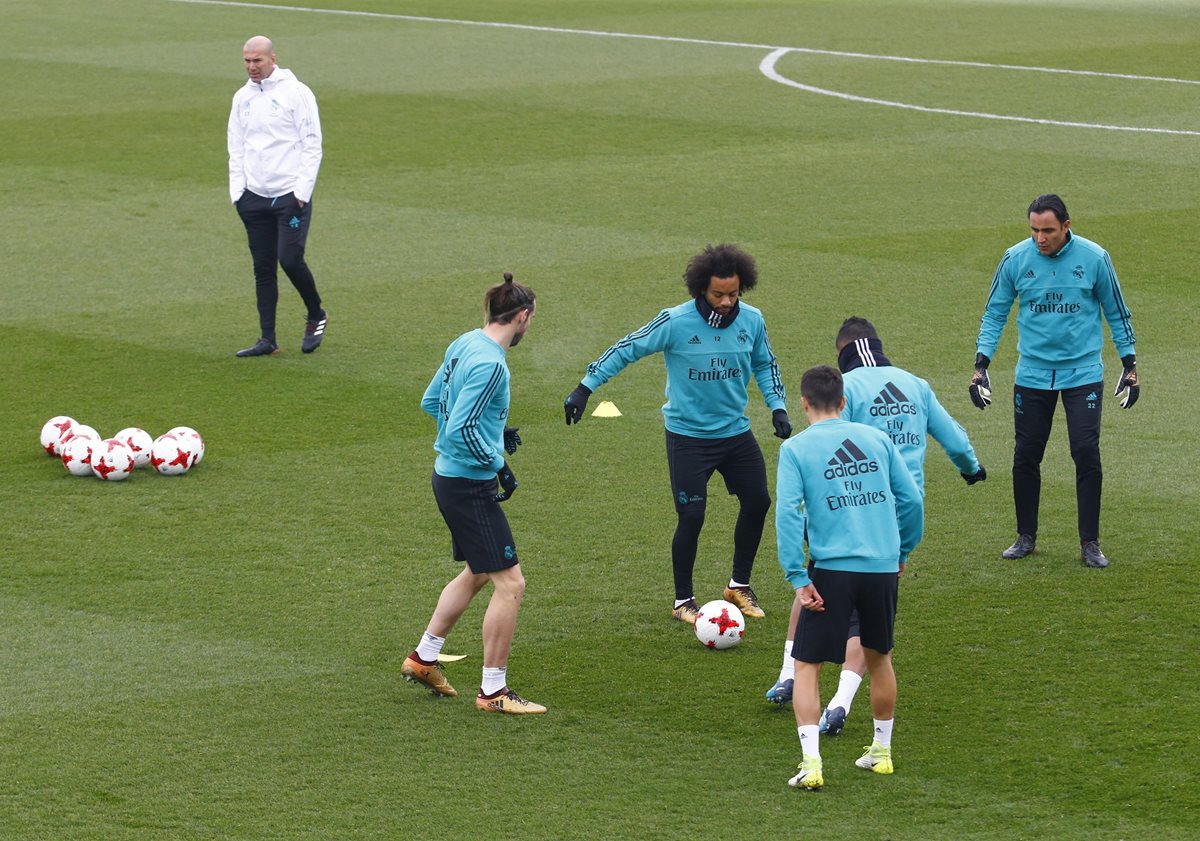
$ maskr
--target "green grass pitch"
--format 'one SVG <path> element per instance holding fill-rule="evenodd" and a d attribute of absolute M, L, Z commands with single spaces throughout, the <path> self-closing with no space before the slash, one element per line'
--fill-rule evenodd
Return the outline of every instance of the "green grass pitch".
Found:
<path fill-rule="evenodd" d="M 9 839 L 687 838 L 1184 839 L 1200 833 L 1197 535 L 1196 245 L 1200 235 L 1200 16 L 1191 2 L 759 0 L 311 0 L 286 8 L 163 0 L 7 0 L 3 3 L 0 240 L 0 836 Z M 778 669 L 790 597 L 768 526 L 753 581 L 768 614 L 732 652 L 706 652 L 669 616 L 671 513 L 661 435 L 662 363 L 646 359 L 600 391 L 624 416 L 564 427 L 561 401 L 608 344 L 685 297 L 680 275 L 689 255 L 710 241 L 736 241 L 758 257 L 762 280 L 747 300 L 763 309 L 799 423 L 798 379 L 808 365 L 833 361 L 833 333 L 847 314 L 874 320 L 894 361 L 926 377 L 971 435 L 991 478 L 968 489 L 935 446 L 928 457 L 927 534 L 900 589 L 896 776 L 880 779 L 852 767 L 870 730 L 864 690 L 840 739 L 823 741 L 827 789 L 811 796 L 786 787 L 800 754 L 792 716 L 763 702 Z M 1144 396 L 1129 413 L 1110 400 L 1102 423 L 1106 477 L 1102 543 L 1113 568 L 1086 571 L 1077 560 L 1072 469 L 1060 415 L 1047 455 L 1039 553 L 1018 564 L 997 557 L 1011 539 L 1011 322 L 992 372 L 999 400 L 986 414 L 971 408 L 965 390 L 986 288 L 1003 249 L 1025 235 L 1024 206 L 1048 190 L 1064 195 L 1079 231 L 1111 251 L 1134 317 Z M 480 716 L 469 699 L 479 682 L 481 603 L 470 609 L 446 648 L 468 656 L 447 671 L 464 696 L 439 702 L 398 677 L 454 564 L 429 488 L 434 426 L 417 405 L 449 339 L 479 324 L 482 292 L 507 269 L 538 291 L 539 317 L 511 360 L 520 490 L 508 506 L 529 585 L 509 668 L 515 689 L 552 709 L 537 721 Z M 332 318 L 323 348 L 301 356 L 303 310 L 286 280 L 281 287 L 279 357 L 234 359 L 257 334 L 249 253 L 226 191 L 224 128 L 246 37 L 263 32 L 319 99 L 326 142 L 308 254 Z M 41 422 L 63 412 L 98 428 L 195 426 L 209 442 L 205 463 L 182 479 L 139 474 L 116 486 L 70 476 L 36 449 Z M 728 569 L 734 501 L 713 500 L 695 575 L 701 600 L 718 597 Z M 750 412 L 773 477 L 778 442 L 756 390 Z M 802 91 L 759 70 L 774 47 L 800 47 L 773 64 L 781 80 L 920 110 Z M 984 115 L 1124 127 L 1132 131 L 992 119 Z M 1013 67 L 1059 68 L 1135 76 L 1054 74 Z M 1119 363 L 1107 343 L 1109 389 Z"/>

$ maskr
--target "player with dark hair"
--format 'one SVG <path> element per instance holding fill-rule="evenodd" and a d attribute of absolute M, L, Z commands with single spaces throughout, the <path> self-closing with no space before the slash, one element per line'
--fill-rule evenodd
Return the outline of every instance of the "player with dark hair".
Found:
<path fill-rule="evenodd" d="M 402 677 L 422 684 L 439 696 L 457 696 L 442 671 L 438 659 L 446 638 L 475 596 L 490 582 L 494 588 L 483 622 L 483 681 L 475 702 L 480 711 L 510 714 L 541 714 L 547 709 L 523 698 L 507 686 L 507 663 L 525 585 L 511 529 L 499 503 L 508 499 L 519 486 L 503 452 L 514 453 L 521 439 L 503 425 L 509 413 L 510 391 L 506 352 L 521 342 L 535 314 L 535 294 L 506 272 L 504 282 L 488 289 L 484 299 L 485 327 L 463 334 L 448 346 L 442 365 L 423 395 L 421 408 L 437 420 L 436 460 L 431 484 L 437 505 L 451 533 L 453 558 L 466 562 L 466 568 L 443 588 L 433 615 L 416 649 L 403 661 Z"/>
<path fill-rule="evenodd" d="M 1103 247 L 1074 233 L 1065 203 L 1058 195 L 1048 194 L 1035 198 L 1027 210 L 1031 236 L 1008 249 L 996 269 L 981 322 L 969 394 L 975 406 L 984 410 L 991 402 L 990 365 L 1015 300 L 1017 304 L 1018 356 L 1013 388 L 1015 440 L 1012 474 L 1018 539 L 1000 554 L 1010 561 L 1032 554 L 1036 548 L 1041 483 L 1040 466 L 1060 397 L 1064 408 L 1071 454 L 1075 464 L 1080 559 L 1086 567 L 1103 568 L 1110 564 L 1099 545 L 1102 474 L 1100 451 L 1103 375 L 1101 314 L 1107 322 L 1123 369 L 1114 393 L 1123 409 L 1133 407 L 1140 395 L 1131 314 L 1124 301 L 1112 261 Z"/>
<path fill-rule="evenodd" d="M 750 255 L 733 245 L 723 244 L 716 246 L 709 246 L 690 260 L 683 276 L 685 285 L 690 295 L 695 299 L 700 299 L 705 296 L 713 278 L 723 278 L 738 277 L 740 284 L 739 297 L 756 288 L 758 275 L 755 261 Z"/>
<path fill-rule="evenodd" d="M 771 413 L 775 436 L 785 439 L 791 434 L 785 391 L 761 312 L 740 299 L 758 283 L 754 258 L 734 245 L 710 245 L 691 259 L 683 276 L 692 300 L 662 311 L 646 325 L 624 337 L 588 366 L 584 379 L 565 399 L 566 424 L 579 423 L 592 392 L 638 359 L 662 352 L 667 373 L 666 402 L 662 408 L 666 430 L 666 450 L 677 523 L 671 547 L 675 595 L 672 617 L 693 624 L 699 607 L 694 596 L 693 571 L 706 510 L 708 484 L 714 472 L 721 472 L 728 493 L 738 496 L 740 508 L 734 532 L 732 572 L 723 597 L 738 606 L 746 617 L 760 618 L 765 615 L 749 582 L 770 504 L 764 457 L 746 415 L 749 381 L 753 375 Z"/>
<path fill-rule="evenodd" d="M 871 677 L 871 703 L 874 720 L 874 739 L 855 765 L 878 774 L 893 774 L 891 743 L 897 693 L 892 658 L 898 575 L 923 534 L 923 498 L 895 444 L 879 429 L 840 418 L 845 403 L 841 373 L 828 365 L 808 369 L 801 381 L 802 406 L 810 425 L 781 447 L 777 472 L 776 528 L 779 560 L 802 608 L 794 634 L 795 684 L 793 703 L 803 760 L 788 784 L 813 791 L 825 785 L 819 746 L 819 677 L 823 662 L 842 663 L 852 612 L 858 613 L 863 650 Z"/>
<path fill-rule="evenodd" d="M 873 324 L 865 318 L 851 316 L 843 322 L 835 340 L 839 369 L 843 375 L 845 406 L 840 416 L 844 419 L 872 426 L 888 435 L 899 451 L 920 492 L 924 497 L 924 462 L 929 437 L 937 440 L 969 486 L 986 479 L 986 471 L 978 459 L 965 431 L 942 406 L 926 381 L 897 366 L 884 354 L 883 345 Z M 837 691 L 821 714 L 820 732 L 835 736 L 841 732 L 866 669 L 856 616 L 852 616 L 844 663 Z M 789 636 L 779 678 L 766 695 L 768 701 L 781 705 L 791 701 L 795 659 L 791 656 L 792 640 Z M 793 605 L 789 633 L 793 631 L 801 608 L 797 599 Z"/>

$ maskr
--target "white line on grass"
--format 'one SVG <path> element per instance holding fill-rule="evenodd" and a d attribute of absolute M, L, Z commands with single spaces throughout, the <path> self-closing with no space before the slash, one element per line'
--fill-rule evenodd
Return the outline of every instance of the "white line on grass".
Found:
<path fill-rule="evenodd" d="M 1200 85 L 1200 80 L 1159 76 L 955 60 L 932 59 L 741 42 L 547 26 L 491 21 L 480 21 L 388 13 L 243 2 L 236 0 L 168 0 L 179 3 L 299 12 L 307 13 L 480 27 L 700 45 L 769 50 L 770 54 L 759 63 L 760 72 L 773 81 L 808 92 L 852 101 L 930 113 L 1057 126 L 1146 133 L 1200 136 L 1200 131 L 1182 130 L 1064 121 L 937 108 L 859 96 L 806 85 L 784 77 L 775 70 L 775 63 L 788 52 L 868 60 L 1056 74 L 1190 85 Z"/>
<path fill-rule="evenodd" d="M 778 83 L 809 92 L 855 102 L 879 105 L 928 113 L 971 117 L 985 119 L 1067 127 L 1143 133 L 1200 136 L 1200 131 L 1116 125 L 1057 120 L 932 107 L 856 95 L 807 85 L 788 78 L 780 74 L 774 67 L 780 58 L 793 50 L 780 48 L 767 55 L 760 64 L 760 71 L 768 78 Z"/>

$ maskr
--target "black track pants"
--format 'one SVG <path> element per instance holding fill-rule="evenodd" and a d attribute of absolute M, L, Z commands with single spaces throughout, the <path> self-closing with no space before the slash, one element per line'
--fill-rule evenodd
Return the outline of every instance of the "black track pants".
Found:
<path fill-rule="evenodd" d="M 1018 533 L 1037 536 L 1041 481 L 1040 466 L 1051 430 L 1055 411 L 1060 394 L 1064 408 L 1071 454 L 1075 463 L 1079 538 L 1083 541 L 1098 539 L 1102 483 L 1100 448 L 1100 425 L 1102 410 L 1103 382 L 1061 390 L 1045 390 L 1014 386 L 1014 412 L 1015 442 L 1012 472 L 1014 498 Z"/>
<path fill-rule="evenodd" d="M 281 267 L 304 301 L 309 319 L 317 317 L 321 310 L 321 300 L 312 274 L 304 259 L 305 247 L 311 216 L 311 201 L 301 207 L 292 192 L 272 199 L 245 191 L 236 206 L 246 230 L 249 248 L 252 256 L 256 287 L 256 298 L 262 337 L 275 341 L 276 313 L 278 298 L 277 265 Z"/>

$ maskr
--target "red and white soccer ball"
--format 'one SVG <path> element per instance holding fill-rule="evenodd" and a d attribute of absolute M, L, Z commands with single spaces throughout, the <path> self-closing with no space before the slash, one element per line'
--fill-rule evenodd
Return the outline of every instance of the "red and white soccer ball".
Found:
<path fill-rule="evenodd" d="M 68 416 L 55 416 L 48 420 L 43 426 L 41 431 L 40 442 L 42 449 L 49 455 L 55 457 L 61 456 L 61 438 L 76 426 L 76 421 Z"/>
<path fill-rule="evenodd" d="M 727 649 L 738 645 L 742 640 L 745 630 L 745 623 L 743 615 L 737 606 L 725 600 L 713 600 L 703 605 L 697 615 L 694 628 L 697 639 L 706 647 L 712 649 Z"/>
<path fill-rule="evenodd" d="M 194 454 L 194 458 L 191 466 L 194 466 L 202 461 L 205 453 L 205 445 L 203 440 L 199 433 L 193 428 L 185 426 L 178 426 L 169 430 L 167 434 L 172 434 L 190 443 Z"/>
<path fill-rule="evenodd" d="M 112 437 L 123 442 L 130 448 L 133 455 L 136 468 L 144 467 L 150 463 L 153 438 L 145 430 L 135 427 L 130 427 L 122 430 Z"/>
<path fill-rule="evenodd" d="M 98 437 L 94 439 L 86 436 L 75 436 L 62 447 L 61 461 L 68 472 L 75 476 L 93 476 L 92 460 L 93 452 L 101 445 Z"/>
<path fill-rule="evenodd" d="M 60 458 L 68 472 L 78 476 L 91 475 L 110 481 L 126 479 L 134 468 L 150 465 L 158 472 L 167 475 L 182 475 L 202 460 L 205 453 L 205 443 L 197 431 L 191 427 L 179 426 L 155 439 L 143 429 L 136 427 L 125 428 L 109 439 L 103 439 L 94 428 L 79 423 L 69 416 L 55 416 L 45 423 L 41 431 L 40 444 L 45 453 Z"/>
<path fill-rule="evenodd" d="M 125 443 L 114 438 L 103 440 L 93 448 L 91 463 L 92 472 L 99 478 L 108 481 L 118 481 L 127 478 L 132 472 L 134 468 L 134 460 L 133 453 Z"/>
<path fill-rule="evenodd" d="M 103 440 L 102 436 L 92 427 L 85 424 L 81 424 L 77 422 L 74 426 L 63 434 L 60 440 L 59 447 L 60 455 L 63 453 L 68 445 L 78 438 L 84 438 L 99 442 Z"/>
<path fill-rule="evenodd" d="M 150 463 L 158 473 L 165 475 L 179 475 L 187 472 L 195 461 L 195 454 L 192 441 L 185 436 L 180 436 L 169 433 L 165 433 L 154 440 L 151 449 Z"/>

